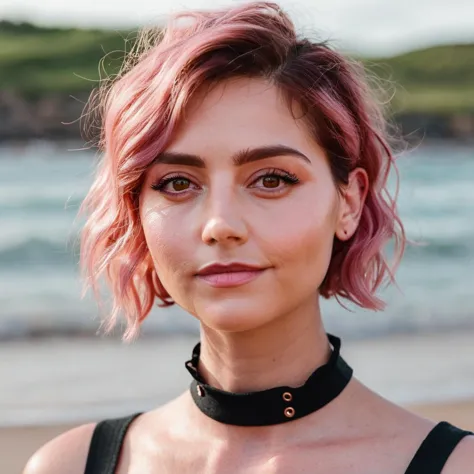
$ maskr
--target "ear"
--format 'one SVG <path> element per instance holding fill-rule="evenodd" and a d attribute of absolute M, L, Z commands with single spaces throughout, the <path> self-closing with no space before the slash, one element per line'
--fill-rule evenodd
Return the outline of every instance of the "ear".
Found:
<path fill-rule="evenodd" d="M 336 229 L 336 236 L 340 241 L 345 241 L 351 238 L 354 234 L 358 226 L 368 191 L 369 183 L 367 172 L 361 168 L 355 168 L 349 175 L 348 184 L 344 186 L 341 192 L 341 201 L 339 211 L 339 217 Z"/>

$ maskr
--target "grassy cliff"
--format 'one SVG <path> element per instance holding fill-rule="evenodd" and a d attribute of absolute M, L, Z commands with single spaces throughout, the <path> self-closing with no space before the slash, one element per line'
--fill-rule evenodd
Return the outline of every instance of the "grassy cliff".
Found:
<path fill-rule="evenodd" d="M 95 81 L 99 79 L 99 60 L 107 53 L 118 50 L 123 52 L 125 32 L 92 30 L 40 28 L 27 24 L 14 25 L 8 22 L 0 22 L 0 88 L 4 90 L 13 90 L 25 96 L 37 97 L 52 92 L 73 93 L 87 91 L 96 85 Z M 120 54 L 113 55 L 116 59 Z"/>
<path fill-rule="evenodd" d="M 394 100 L 394 109 L 406 112 L 435 113 L 451 113 L 474 112 L 474 44 L 454 44 L 452 45 L 437 46 L 411 52 L 388 58 L 373 58 L 365 60 L 366 66 L 378 76 L 394 81 L 396 89 Z"/>
<path fill-rule="evenodd" d="M 0 23 L 0 90 L 17 92 L 25 97 L 35 98 L 54 92 L 72 94 L 89 91 L 99 78 L 99 60 L 110 52 L 103 64 L 109 73 L 119 66 L 125 46 L 124 38 L 133 36 L 129 32 L 73 29 L 41 28 L 27 23 L 15 24 L 4 21 Z M 474 112 L 474 44 L 433 47 L 387 58 L 363 58 L 370 72 L 388 80 L 397 88 L 392 104 L 394 112 L 436 114 Z"/>

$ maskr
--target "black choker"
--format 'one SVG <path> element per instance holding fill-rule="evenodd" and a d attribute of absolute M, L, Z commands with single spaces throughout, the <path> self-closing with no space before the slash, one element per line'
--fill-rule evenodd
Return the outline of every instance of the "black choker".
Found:
<path fill-rule="evenodd" d="M 194 347 L 191 360 L 186 361 L 185 366 L 194 379 L 190 385 L 190 391 L 195 403 L 202 412 L 214 420 L 227 424 L 243 426 L 262 426 L 283 423 L 303 417 L 325 406 L 337 397 L 350 381 L 353 372 L 351 367 L 340 357 L 341 340 L 335 336 L 328 334 L 329 340 L 334 349 L 327 364 L 316 369 L 303 385 L 295 388 L 286 386 L 277 387 L 261 391 L 245 393 L 234 393 L 221 390 L 207 384 L 197 371 L 200 352 L 200 342 Z"/>

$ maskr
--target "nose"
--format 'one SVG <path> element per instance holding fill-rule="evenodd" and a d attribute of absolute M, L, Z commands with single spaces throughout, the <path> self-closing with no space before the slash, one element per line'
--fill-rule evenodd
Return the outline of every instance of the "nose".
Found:
<path fill-rule="evenodd" d="M 248 231 L 247 226 L 243 218 L 242 210 L 235 196 L 228 192 L 224 196 L 222 192 L 214 197 L 210 196 L 205 204 L 205 213 L 204 224 L 202 228 L 202 241 L 207 244 L 213 244 L 217 243 L 224 244 L 244 244 L 248 239 Z"/>

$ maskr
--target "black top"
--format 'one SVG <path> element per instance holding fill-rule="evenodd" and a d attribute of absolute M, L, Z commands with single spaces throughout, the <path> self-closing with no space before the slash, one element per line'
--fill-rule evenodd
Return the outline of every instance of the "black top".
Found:
<path fill-rule="evenodd" d="M 85 472 L 85 474 L 114 474 L 119 458 L 121 446 L 130 423 L 142 413 L 137 413 L 128 417 L 104 420 L 97 424 L 92 437 Z M 440 422 L 431 431 L 418 449 L 405 474 L 440 474 L 449 457 L 460 441 L 465 437 L 474 433 L 462 430 L 446 422 Z"/>

